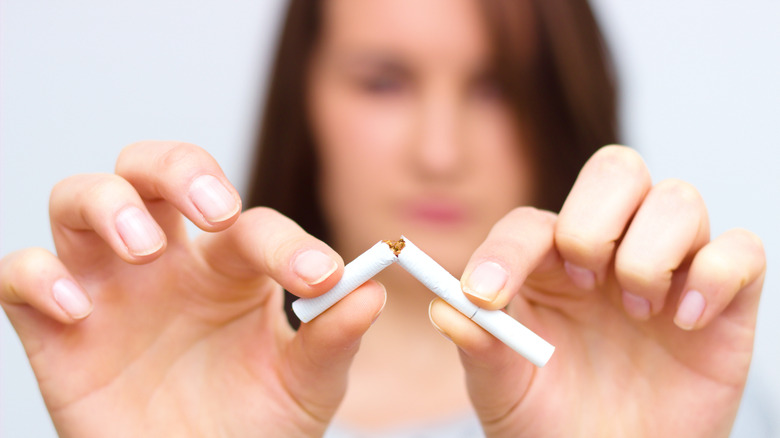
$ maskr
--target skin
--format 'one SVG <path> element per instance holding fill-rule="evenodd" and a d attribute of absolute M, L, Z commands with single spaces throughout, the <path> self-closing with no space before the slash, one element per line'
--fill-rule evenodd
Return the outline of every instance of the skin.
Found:
<path fill-rule="evenodd" d="M 479 18 L 479 5 L 469 1 L 396 2 L 391 0 L 363 2 L 335 0 L 326 3 L 323 32 L 312 60 L 309 77 L 309 106 L 322 174 L 319 187 L 335 245 L 345 258 L 352 259 L 382 237 L 388 239 L 404 234 L 429 250 L 434 257 L 457 274 L 463 271 L 466 256 L 478 246 L 492 225 L 514 207 L 527 203 L 533 194 L 533 167 L 513 117 L 491 79 L 490 41 Z M 426 205 L 463 216 L 452 220 L 421 217 L 413 211 Z"/>
<path fill-rule="evenodd" d="M 41 249 L 26 249 L 4 257 L 0 266 L 3 306 L 22 340 L 59 436 L 251 436 L 259 430 L 268 431 L 267 436 L 314 436 L 321 435 L 344 392 L 346 370 L 360 338 L 382 306 L 385 290 L 375 282 L 366 283 L 328 315 L 293 334 L 281 310 L 282 286 L 304 297 L 328 291 L 341 275 L 344 264 L 335 252 L 303 231 L 300 227 L 272 210 L 258 208 L 239 214 L 240 199 L 214 160 L 199 147 L 182 143 L 144 142 L 127 147 L 118 158 L 116 174 L 77 175 L 60 182 L 51 193 L 51 218 L 57 257 Z M 221 221 L 209 221 L 192 202 L 193 182 L 205 174 L 215 177 L 228 193 Z M 138 256 L 120 233 L 119 216 L 129 208 L 138 208 L 150 225 L 148 240 L 158 239 L 155 250 Z M 309 250 L 317 251 L 329 257 L 337 268 L 316 284 L 309 284 L 295 270 L 295 258 Z M 68 313 L 55 297 L 54 284 L 64 279 L 72 282 L 92 300 L 90 306 L 77 314 Z M 190 242 L 184 224 L 185 217 L 209 232 Z"/>
<path fill-rule="evenodd" d="M 310 116 L 321 162 L 320 190 L 335 249 L 349 261 L 379 240 L 406 235 L 457 276 L 462 273 L 469 256 L 485 238 L 490 227 L 514 207 L 529 202 L 533 191 L 533 168 L 513 117 L 491 79 L 490 43 L 479 16 L 478 4 L 467 1 L 399 2 L 393 1 L 332 1 L 326 3 L 323 31 L 311 63 L 308 83 Z M 389 289 L 390 297 L 382 315 L 368 335 L 350 373 L 350 388 L 340 409 L 338 421 L 368 430 L 383 429 L 402 422 L 422 422 L 459 415 L 470 409 L 459 360 L 449 343 L 430 328 L 427 310 L 433 294 L 395 266 L 376 277 Z M 456 219 L 430 217 L 414 209 L 455 211 Z M 402 375 L 402 379 L 377 379 L 377 375 Z M 421 387 L 429 388 L 426 394 L 408 398 Z M 400 363 L 398 357 L 414 357 Z"/>
<path fill-rule="evenodd" d="M 57 255 L 33 248 L 9 254 L 0 261 L 0 302 L 22 340 L 55 425 L 61 436 L 253 436 L 320 436 L 344 400 L 342 415 L 359 399 L 346 389 L 349 374 L 359 380 L 384 348 L 394 354 L 395 381 L 412 381 L 426 372 L 404 364 L 421 356 L 447 377 L 455 366 L 465 375 L 465 390 L 488 436 L 727 436 L 738 407 L 750 363 L 757 308 L 766 265 L 760 239 L 739 228 L 710 240 L 706 208 L 695 188 L 672 179 L 654 184 L 638 153 L 620 146 L 603 147 L 586 164 L 559 214 L 519 206 L 533 189 L 527 172 L 520 133 L 511 128 L 500 101 L 461 98 L 489 58 L 483 30 L 471 1 L 448 2 L 438 16 L 419 20 L 438 26 L 431 35 L 415 21 L 393 22 L 395 12 L 412 4 L 340 0 L 328 3 L 327 23 L 341 23 L 338 34 L 329 25 L 311 72 L 311 118 L 320 142 L 323 171 L 322 191 L 339 254 L 274 211 L 258 207 L 241 213 L 239 196 L 214 160 L 197 145 L 147 141 L 127 147 L 118 158 L 115 174 L 76 175 L 55 186 L 51 198 L 51 223 Z M 393 297 L 365 339 L 365 348 L 348 374 L 361 339 L 385 305 L 385 287 L 372 280 L 294 334 L 281 311 L 282 287 L 300 296 L 317 296 L 332 287 L 342 275 L 343 260 L 380 239 L 394 237 L 402 231 L 451 270 L 463 269 L 463 288 L 483 308 L 503 308 L 557 347 L 555 355 L 539 370 L 442 302 L 434 299 L 428 312 L 435 327 L 459 347 L 455 356 L 437 356 L 443 344 L 418 329 L 420 291 L 405 277 L 391 273 L 382 278 Z M 400 96 L 365 96 L 327 59 L 355 37 L 362 51 L 389 53 L 412 73 L 411 89 Z M 413 215 L 383 219 L 401 202 L 428 188 L 482 212 L 439 233 Z M 393 47 L 362 39 L 361 29 L 381 28 L 379 18 L 394 23 Z M 507 275 L 503 282 L 474 284 L 476 267 L 487 260 Z M 705 304 L 690 324 L 679 308 L 689 295 Z M 190 220 L 206 232 L 190 241 L 183 221 Z M 484 184 L 496 177 L 513 190 L 489 190 Z M 438 10 L 434 1 L 416 9 L 424 17 Z M 62 284 L 69 284 L 81 301 L 63 295 Z M 427 392 L 456 385 L 444 378 Z M 479 199 L 471 198 L 470 184 L 481 188 Z M 404 343 L 386 336 L 394 331 L 404 335 Z M 427 64 L 428 58 L 447 53 L 448 57 Z M 338 212 L 349 206 L 350 219 Z"/>

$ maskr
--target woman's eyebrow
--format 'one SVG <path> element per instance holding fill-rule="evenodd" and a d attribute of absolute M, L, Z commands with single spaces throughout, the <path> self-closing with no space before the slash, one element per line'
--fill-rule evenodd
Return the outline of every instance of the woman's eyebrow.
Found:
<path fill-rule="evenodd" d="M 333 61 L 335 66 L 346 68 L 380 68 L 384 70 L 396 71 L 400 73 L 406 73 L 409 69 L 406 62 L 399 56 L 383 52 L 352 52 L 350 53 L 345 53 L 335 56 Z"/>

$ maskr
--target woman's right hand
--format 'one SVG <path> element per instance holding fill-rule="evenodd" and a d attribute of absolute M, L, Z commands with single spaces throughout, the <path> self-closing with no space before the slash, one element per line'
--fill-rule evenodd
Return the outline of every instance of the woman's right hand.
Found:
<path fill-rule="evenodd" d="M 115 174 L 76 175 L 55 186 L 51 196 L 51 222 L 57 256 L 41 249 L 26 249 L 8 255 L 0 261 L 0 301 L 22 341 L 54 424 L 61 436 L 314 436 L 323 434 L 345 392 L 348 367 L 363 334 L 380 311 L 385 298 L 383 286 L 371 281 L 295 333 L 288 325 L 282 308 L 283 288 L 303 297 L 316 296 L 335 285 L 343 271 L 343 262 L 333 250 L 272 209 L 257 208 L 241 213 L 240 198 L 213 158 L 195 145 L 167 142 L 142 142 L 124 149 L 118 160 Z M 185 228 L 184 216 L 206 232 L 191 241 Z"/>

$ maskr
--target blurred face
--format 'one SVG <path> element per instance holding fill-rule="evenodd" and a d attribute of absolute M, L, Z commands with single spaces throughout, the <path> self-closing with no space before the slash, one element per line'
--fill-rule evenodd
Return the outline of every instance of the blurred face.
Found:
<path fill-rule="evenodd" d="M 325 3 L 322 33 L 310 65 L 308 91 L 310 115 L 320 163 L 320 194 L 336 248 L 348 261 L 380 239 L 395 239 L 403 233 L 457 276 L 494 223 L 514 207 L 531 202 L 533 177 L 528 150 L 520 139 L 520 129 L 492 79 L 491 47 L 477 0 L 330 0 Z"/>

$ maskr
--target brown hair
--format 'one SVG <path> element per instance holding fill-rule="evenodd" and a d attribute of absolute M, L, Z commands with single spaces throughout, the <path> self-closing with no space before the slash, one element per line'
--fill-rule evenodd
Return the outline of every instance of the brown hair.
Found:
<path fill-rule="evenodd" d="M 592 12 L 586 0 L 479 0 L 493 39 L 497 79 L 506 97 L 526 131 L 538 176 L 534 206 L 558 212 L 583 163 L 600 147 L 617 140 L 616 93 L 609 56 Z M 247 205 L 272 207 L 295 221 L 311 234 L 327 242 L 329 237 L 316 187 L 318 179 L 318 168 L 313 137 L 307 120 L 306 99 L 306 71 L 321 28 L 322 0 L 291 0 L 279 43 L 260 132 L 257 139 Z M 295 297 L 286 292 L 285 309 L 291 325 L 297 328 L 300 323 L 292 312 L 291 304 Z M 532 15 L 529 27 L 521 26 L 529 21 L 526 14 Z"/>
<path fill-rule="evenodd" d="M 524 126 L 531 128 L 530 144 L 539 178 L 534 205 L 552 211 L 559 210 L 582 165 L 597 148 L 617 141 L 616 90 L 610 60 L 595 18 L 586 0 L 479 0 L 494 41 L 497 76 L 509 103 Z M 321 28 L 322 0 L 291 0 L 280 39 L 271 78 L 261 131 L 257 139 L 253 169 L 250 178 L 248 206 L 262 205 L 274 208 L 294 220 L 315 237 L 328 241 L 328 234 L 317 194 L 318 169 L 313 137 L 307 121 L 305 78 L 308 62 Z"/>

